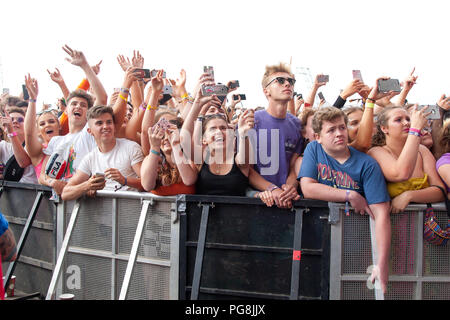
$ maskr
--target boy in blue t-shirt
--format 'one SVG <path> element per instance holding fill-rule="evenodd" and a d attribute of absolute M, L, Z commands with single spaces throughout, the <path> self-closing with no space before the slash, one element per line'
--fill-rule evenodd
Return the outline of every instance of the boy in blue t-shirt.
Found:
<path fill-rule="evenodd" d="M 313 128 L 317 141 L 310 142 L 305 150 L 301 167 L 298 177 L 302 192 L 305 198 L 315 199 L 333 202 L 349 202 L 356 212 L 361 214 L 368 213 L 375 222 L 375 228 L 378 258 L 378 268 L 374 268 L 374 272 L 379 272 L 379 274 L 372 274 L 372 278 L 378 277 L 381 283 L 382 291 L 386 291 L 388 278 L 391 231 L 390 216 L 390 199 L 383 174 L 377 162 L 371 157 L 348 146 L 347 116 L 340 109 L 333 107 L 326 107 L 318 110 L 315 114 L 313 120 Z"/>

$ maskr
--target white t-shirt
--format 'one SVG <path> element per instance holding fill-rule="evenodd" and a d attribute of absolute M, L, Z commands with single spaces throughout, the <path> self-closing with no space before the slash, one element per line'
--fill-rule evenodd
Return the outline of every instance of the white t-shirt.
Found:
<path fill-rule="evenodd" d="M 68 179 L 72 177 L 85 155 L 86 155 L 96 147 L 96 143 L 94 137 L 87 131 L 88 125 L 87 123 L 84 128 L 79 132 L 72 134 L 67 134 L 63 136 L 54 136 L 50 141 L 47 148 L 43 152 L 47 155 L 51 156 L 55 151 L 63 155 L 63 157 L 67 162 L 67 169 L 64 178 Z"/>
<path fill-rule="evenodd" d="M 116 145 L 112 150 L 106 153 L 102 153 L 97 146 L 84 157 L 77 169 L 90 176 L 96 173 L 104 173 L 106 169 L 113 168 L 118 169 L 123 176 L 128 178 L 129 177 L 137 178 L 138 177 L 131 166 L 143 161 L 144 157 L 140 146 L 136 142 L 122 138 L 116 138 Z M 104 190 L 114 190 L 122 186 L 120 183 L 110 179 L 106 179 L 106 184 Z M 119 190 L 130 190 L 135 191 L 137 190 L 128 186 L 124 186 Z"/>
<path fill-rule="evenodd" d="M 1 141 L 0 142 L 0 162 L 4 165 L 6 165 L 7 161 L 14 155 L 13 148 L 12 144 L 3 140 Z M 33 165 L 28 165 L 24 170 L 23 176 L 22 177 L 19 181 L 19 182 L 24 183 L 34 184 L 38 184 L 38 181 Z"/>

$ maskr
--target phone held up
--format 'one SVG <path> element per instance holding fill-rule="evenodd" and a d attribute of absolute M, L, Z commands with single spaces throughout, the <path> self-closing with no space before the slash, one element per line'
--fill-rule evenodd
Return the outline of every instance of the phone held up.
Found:
<path fill-rule="evenodd" d="M 242 100 L 246 100 L 246 95 L 244 94 L 234 94 L 233 96 L 233 100 L 239 100 L 239 96 L 240 98 L 241 102 Z"/>
<path fill-rule="evenodd" d="M 318 82 L 320 83 L 325 82 L 329 82 L 329 75 L 319 75 L 317 79 Z"/>
<path fill-rule="evenodd" d="M 389 91 L 400 92 L 401 90 L 400 83 L 398 79 L 387 79 L 385 80 L 381 79 L 377 81 L 378 85 L 378 88 L 379 92 L 384 93 L 391 92 Z"/>
<path fill-rule="evenodd" d="M 429 120 L 435 120 L 440 119 L 440 113 L 439 108 L 436 104 L 434 105 L 419 105 L 417 109 L 419 110 L 424 109 L 425 109 L 424 112 L 427 113 L 431 112 L 426 118 Z"/>
<path fill-rule="evenodd" d="M 361 81 L 362 82 L 363 82 L 362 75 L 361 76 L 361 71 L 359 70 L 352 70 L 353 78 L 355 81 L 356 79 Z"/>

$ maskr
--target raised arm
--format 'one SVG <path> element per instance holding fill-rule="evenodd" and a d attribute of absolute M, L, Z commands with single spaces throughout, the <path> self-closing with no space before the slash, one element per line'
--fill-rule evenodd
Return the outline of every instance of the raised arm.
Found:
<path fill-rule="evenodd" d="M 409 93 L 413 87 L 416 83 L 418 76 L 414 76 L 415 69 L 414 67 L 411 73 L 410 73 L 403 83 L 403 87 L 397 99 L 397 105 L 404 106 L 406 101 L 406 98 Z"/>
<path fill-rule="evenodd" d="M 305 100 L 305 107 L 313 107 L 314 105 L 315 97 L 319 88 L 327 83 L 325 82 L 319 82 L 318 79 L 321 74 L 317 74 L 319 75 L 316 75 L 314 83 L 310 92 L 306 95 Z"/>
<path fill-rule="evenodd" d="M 38 94 L 38 83 L 36 79 L 30 77 L 29 73 L 28 76 L 25 76 L 25 84 L 27 88 L 30 98 L 26 114 L 25 115 L 24 125 L 25 143 L 29 157 L 31 158 L 33 165 L 37 165 L 41 159 L 43 154 L 42 151 L 42 144 L 38 137 L 39 136 L 36 124 L 36 101 Z"/>
<path fill-rule="evenodd" d="M 49 73 L 51 80 L 55 82 L 60 88 L 63 94 L 64 99 L 68 100 L 67 99 L 70 93 L 70 92 L 58 68 L 54 68 L 57 70 L 53 72 L 50 72 L 47 68 L 47 72 Z"/>
<path fill-rule="evenodd" d="M 68 55 L 69 53 L 70 58 L 66 58 L 67 61 L 74 65 L 79 66 L 83 70 L 90 85 L 93 91 L 95 97 L 95 101 L 94 105 L 107 105 L 107 95 L 105 90 L 101 82 L 93 69 L 89 64 L 83 53 L 84 52 L 73 50 L 69 46 L 65 45 L 63 49 Z"/>

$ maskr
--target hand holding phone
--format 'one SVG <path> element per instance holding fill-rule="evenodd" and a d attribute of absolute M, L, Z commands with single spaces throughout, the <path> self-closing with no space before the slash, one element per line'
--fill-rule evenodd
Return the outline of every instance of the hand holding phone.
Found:
<path fill-rule="evenodd" d="M 148 69 L 143 69 L 137 68 L 139 69 L 135 69 L 133 73 L 139 78 L 141 79 L 146 78 L 150 78 L 151 76 L 150 70 Z"/>
<path fill-rule="evenodd" d="M 418 110 L 424 109 L 424 113 L 430 113 L 425 117 L 429 120 L 437 120 L 441 118 L 440 115 L 439 108 L 436 104 L 434 105 L 420 105 L 417 107 L 417 111 Z"/>
<path fill-rule="evenodd" d="M 246 100 L 246 95 L 244 94 L 236 94 L 234 95 L 233 96 L 233 100 L 239 100 L 239 97 L 242 102 L 242 100 Z"/>
<path fill-rule="evenodd" d="M 329 82 L 329 75 L 318 75 L 317 80 L 320 83 L 325 83 Z"/>
<path fill-rule="evenodd" d="M 391 91 L 397 92 L 401 92 L 401 90 L 400 83 L 398 79 L 379 79 L 377 82 L 378 87 L 378 91 L 381 93 L 387 93 Z"/>

